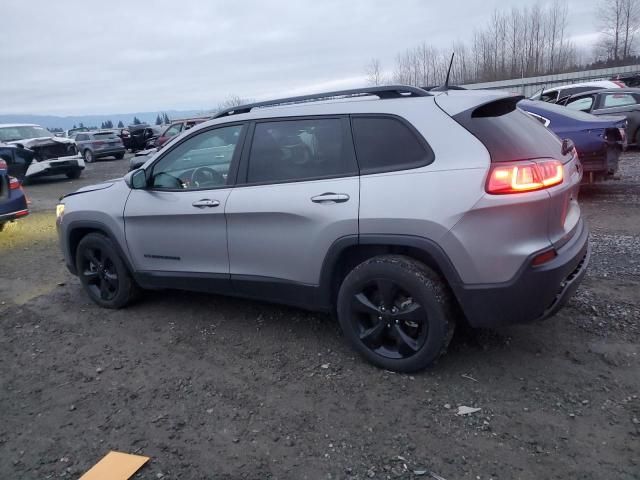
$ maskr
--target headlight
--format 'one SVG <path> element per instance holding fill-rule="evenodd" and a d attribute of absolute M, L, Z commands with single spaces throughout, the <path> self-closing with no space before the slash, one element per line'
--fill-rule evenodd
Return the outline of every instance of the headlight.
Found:
<path fill-rule="evenodd" d="M 59 219 L 63 216 L 65 208 L 65 205 L 63 204 L 57 204 L 56 207 L 56 218 Z"/>

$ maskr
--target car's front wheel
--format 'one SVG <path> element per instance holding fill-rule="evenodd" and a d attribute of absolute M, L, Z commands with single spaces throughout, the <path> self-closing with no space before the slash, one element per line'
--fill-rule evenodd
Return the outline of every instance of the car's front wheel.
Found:
<path fill-rule="evenodd" d="M 127 268 L 111 240 L 104 235 L 97 233 L 89 233 L 79 242 L 76 253 L 76 264 L 78 275 L 85 291 L 94 302 L 103 307 L 117 309 L 125 306 L 136 297 L 137 288 Z"/>
<path fill-rule="evenodd" d="M 83 155 L 85 162 L 90 163 L 92 163 L 94 160 L 94 156 L 91 150 L 87 149 L 86 148 Z"/>
<path fill-rule="evenodd" d="M 116 154 L 115 157 L 118 160 L 120 160 L 124 158 L 124 153 L 118 153 L 120 154 Z"/>
<path fill-rule="evenodd" d="M 370 259 L 357 266 L 345 278 L 340 289 L 337 302 L 338 318 L 345 335 L 356 350 L 372 363 L 382 368 L 402 372 L 409 372 L 423 369 L 437 359 L 446 349 L 453 334 L 455 319 L 452 299 L 448 290 L 438 274 L 424 264 L 406 256 L 396 255 L 382 255 Z"/>
<path fill-rule="evenodd" d="M 81 175 L 81 170 L 77 169 L 79 170 L 75 170 L 69 171 L 66 173 L 66 176 L 70 179 L 78 179 Z"/>

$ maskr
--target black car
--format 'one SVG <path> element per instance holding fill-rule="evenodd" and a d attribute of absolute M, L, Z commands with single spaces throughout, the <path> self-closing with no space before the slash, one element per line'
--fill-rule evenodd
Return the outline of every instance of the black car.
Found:
<path fill-rule="evenodd" d="M 571 109 L 593 114 L 597 116 L 606 115 L 621 115 L 625 116 L 627 121 L 626 134 L 627 140 L 629 145 L 640 145 L 640 88 L 620 88 L 616 89 L 609 89 L 597 90 L 581 93 L 563 98 L 557 103 Z"/>
<path fill-rule="evenodd" d="M 139 125 L 131 125 L 127 128 L 129 136 L 127 143 L 123 140 L 126 148 L 133 152 L 146 149 L 148 143 L 154 141 L 160 133 L 159 127 L 153 127 L 146 124 Z"/>
<path fill-rule="evenodd" d="M 21 183 L 24 179 L 27 171 L 34 158 L 35 154 L 33 150 L 17 145 L 4 143 L 0 142 L 0 160 L 4 160 L 5 164 L 8 169 L 7 175 L 17 178 Z"/>

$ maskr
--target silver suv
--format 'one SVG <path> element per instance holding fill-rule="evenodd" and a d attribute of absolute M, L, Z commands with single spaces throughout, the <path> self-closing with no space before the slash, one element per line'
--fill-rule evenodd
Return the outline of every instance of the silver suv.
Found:
<path fill-rule="evenodd" d="M 142 289 L 178 288 L 253 298 L 336 314 L 346 337 L 356 350 L 377 366 L 398 371 L 414 371 L 429 365 L 445 350 L 458 321 L 481 328 L 551 317 L 574 292 L 585 271 L 589 256 L 588 234 L 577 200 L 582 171 L 575 149 L 515 106 L 520 97 L 493 91 L 430 91 L 404 86 L 388 86 L 297 97 L 234 107 L 173 139 L 141 167 L 121 179 L 87 187 L 65 196 L 58 208 L 58 234 L 69 271 L 77 275 L 89 296 L 102 307 L 122 308 Z"/>

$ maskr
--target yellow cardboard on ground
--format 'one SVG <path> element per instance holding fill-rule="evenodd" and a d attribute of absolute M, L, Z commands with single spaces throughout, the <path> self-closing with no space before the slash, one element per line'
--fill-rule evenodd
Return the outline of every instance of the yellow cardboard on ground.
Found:
<path fill-rule="evenodd" d="M 111 451 L 79 479 L 82 480 L 127 480 L 150 459 L 148 457 L 113 451 Z"/>

